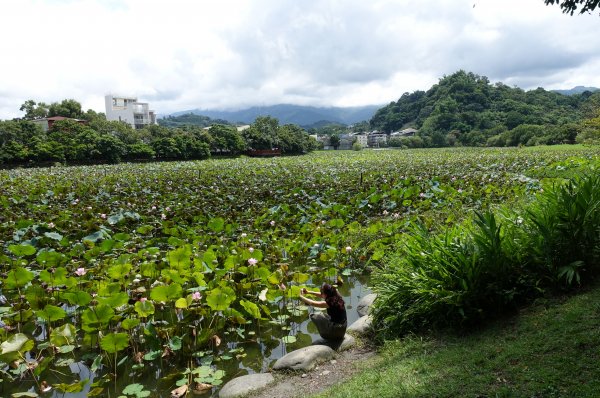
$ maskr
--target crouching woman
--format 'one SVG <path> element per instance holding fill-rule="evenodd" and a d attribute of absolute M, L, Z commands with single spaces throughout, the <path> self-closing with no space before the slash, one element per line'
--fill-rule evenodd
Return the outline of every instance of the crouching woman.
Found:
<path fill-rule="evenodd" d="M 326 314 L 322 312 L 312 313 L 309 317 L 316 326 L 321 337 L 327 340 L 340 340 L 344 338 L 347 326 L 347 318 L 344 300 L 334 287 L 329 284 L 325 283 L 321 286 L 320 292 L 311 292 L 304 288 L 301 291 L 299 297 L 303 302 L 314 307 L 322 308 L 326 308 Z M 314 300 L 306 297 L 306 295 L 310 295 L 323 298 L 325 300 Z"/>

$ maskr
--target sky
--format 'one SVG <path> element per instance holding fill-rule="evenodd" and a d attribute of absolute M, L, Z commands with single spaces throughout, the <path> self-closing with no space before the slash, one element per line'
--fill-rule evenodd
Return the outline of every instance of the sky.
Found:
<path fill-rule="evenodd" d="M 522 89 L 565 89 L 579 85 L 600 87 L 600 10 L 591 14 L 568 16 L 557 6 L 546 6 L 543 0 L 105 0 L 2 0 L 0 4 L 0 120 L 24 116 L 19 108 L 27 100 L 50 103 L 70 99 L 78 100 L 84 108 L 104 112 L 104 95 L 109 94 L 135 96 L 159 114 L 195 109 L 231 110 L 282 103 L 317 106 L 342 106 L 383 105 L 396 100 L 405 92 L 428 89 L 441 78 L 461 69 Z"/>

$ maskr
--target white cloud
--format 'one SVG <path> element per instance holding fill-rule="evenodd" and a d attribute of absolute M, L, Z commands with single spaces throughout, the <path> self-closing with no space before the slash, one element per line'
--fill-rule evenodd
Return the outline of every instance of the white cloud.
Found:
<path fill-rule="evenodd" d="M 161 113 L 197 108 L 231 108 L 279 103 L 314 105 L 348 105 L 383 104 L 396 99 L 405 91 L 426 90 L 442 76 L 461 68 L 509 84 L 524 87 L 568 88 L 575 85 L 599 85 L 600 43 L 597 39 L 598 15 L 567 16 L 557 7 L 545 6 L 543 0 L 318 0 L 300 2 L 291 0 L 230 0 L 215 2 L 184 0 L 158 1 L 142 0 L 9 0 L 3 3 L 0 49 L 4 61 L 0 64 L 0 119 L 20 116 L 19 107 L 27 99 L 51 102 L 73 97 L 86 108 L 104 111 L 103 95 L 109 92 L 136 95 Z"/>

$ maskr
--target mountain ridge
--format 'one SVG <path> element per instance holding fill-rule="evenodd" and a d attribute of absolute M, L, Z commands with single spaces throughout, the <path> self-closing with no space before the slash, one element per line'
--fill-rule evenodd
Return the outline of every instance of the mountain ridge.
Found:
<path fill-rule="evenodd" d="M 550 91 L 565 95 L 568 95 L 581 94 L 586 91 L 594 92 L 600 90 L 600 88 L 592 87 L 580 86 L 576 86 L 570 89 L 564 89 L 550 90 Z"/>
<path fill-rule="evenodd" d="M 270 116 L 278 119 L 281 124 L 294 124 L 302 126 L 308 126 L 325 121 L 335 123 L 339 123 L 347 125 L 370 120 L 377 110 L 385 105 L 372 105 L 352 107 L 324 107 L 308 106 L 288 104 L 278 104 L 267 106 L 258 106 L 237 110 L 222 110 L 194 109 L 172 113 L 166 116 L 179 116 L 192 113 L 193 114 L 205 116 L 215 119 L 227 120 L 231 123 L 251 124 L 258 116 Z"/>

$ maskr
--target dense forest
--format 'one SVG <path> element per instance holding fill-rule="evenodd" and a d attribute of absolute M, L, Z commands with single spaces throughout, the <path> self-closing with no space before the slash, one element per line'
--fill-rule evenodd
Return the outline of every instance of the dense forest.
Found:
<path fill-rule="evenodd" d="M 294 125 L 279 125 L 278 120 L 270 117 L 260 117 L 246 130 L 240 131 L 234 126 L 212 123 L 209 128 L 187 125 L 172 127 L 152 125 L 140 130 L 133 129 L 130 125 L 117 121 L 107 121 L 105 115 L 89 110 L 84 113 L 76 100 L 66 100 L 48 105 L 29 100 L 20 109 L 26 113 L 23 118 L 0 122 L 0 165 L 32 165 L 48 163 L 80 163 L 119 162 L 125 160 L 169 160 L 204 159 L 214 155 L 236 156 L 247 151 L 277 148 L 284 154 L 300 154 L 315 150 L 317 143 L 303 129 Z M 53 116 L 65 116 L 71 118 L 55 122 L 47 132 L 33 120 Z"/>
<path fill-rule="evenodd" d="M 600 92 L 593 93 L 589 91 L 569 96 L 545 90 L 541 88 L 529 91 L 499 83 L 491 84 L 487 77 L 461 71 L 444 77 L 427 91 L 418 91 L 403 94 L 398 100 L 378 110 L 370 122 L 370 127 L 389 133 L 409 127 L 413 127 L 419 130 L 418 136 L 404 139 L 407 146 L 441 147 L 458 145 L 471 146 L 507 146 L 553 144 L 598 141 L 600 134 L 599 128 Z"/>

